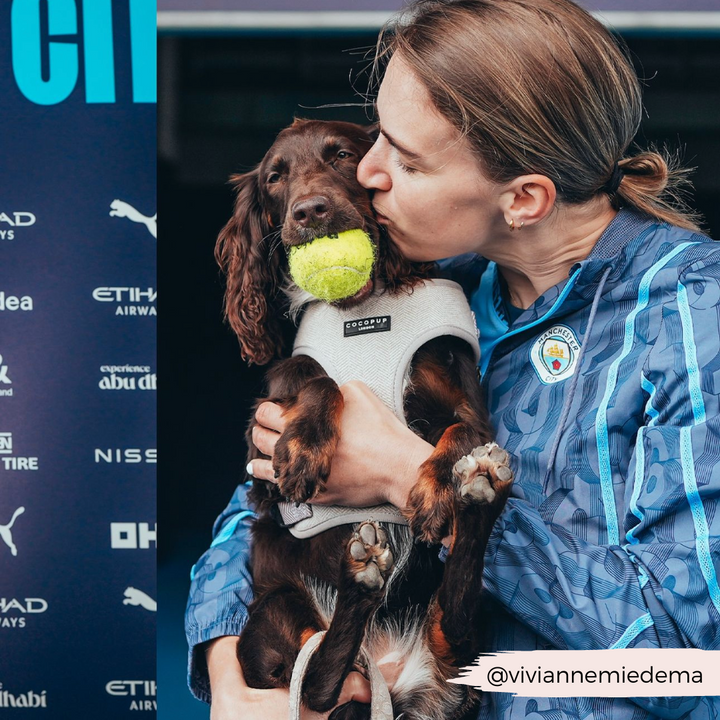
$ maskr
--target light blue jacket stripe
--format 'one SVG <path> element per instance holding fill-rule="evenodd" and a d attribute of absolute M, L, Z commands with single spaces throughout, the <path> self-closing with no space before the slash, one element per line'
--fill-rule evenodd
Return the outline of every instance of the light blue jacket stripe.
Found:
<path fill-rule="evenodd" d="M 641 384 L 643 389 L 649 394 L 649 398 L 646 404 L 645 413 L 651 418 L 647 425 L 649 427 L 654 426 L 659 415 L 659 413 L 655 408 L 653 404 L 656 391 L 655 387 L 650 380 L 649 380 L 641 373 Z"/>
<path fill-rule="evenodd" d="M 691 402 L 695 424 L 703 423 L 706 419 L 705 408 L 700 385 L 700 374 L 698 366 L 695 344 L 694 331 L 686 289 L 682 282 L 678 282 L 677 294 L 679 311 L 683 330 L 683 341 Z"/>
<path fill-rule="evenodd" d="M 210 547 L 213 547 L 231 538 L 235 532 L 240 521 L 248 517 L 257 517 L 256 513 L 249 510 L 245 510 L 238 513 L 228 521 L 228 522 L 213 540 Z M 196 565 L 192 565 L 190 575 L 191 581 L 194 581 L 196 574 Z"/>
<path fill-rule="evenodd" d="M 645 459 L 644 436 L 645 427 L 640 427 L 637 434 L 635 449 L 635 472 L 633 489 L 630 501 L 630 510 L 641 522 L 644 518 L 644 514 L 638 507 L 637 502 L 642 488 L 645 466 Z M 633 534 L 637 524 L 626 533 L 626 539 L 631 544 L 636 544 L 640 541 Z"/>
<path fill-rule="evenodd" d="M 646 428 L 654 425 L 659 414 L 652 404 L 656 390 L 655 386 L 641 373 L 641 384 L 643 389 L 649 396 L 645 409 L 645 413 L 650 419 L 647 425 L 639 428 L 636 441 L 635 456 L 636 463 L 633 490 L 630 502 L 630 510 L 641 522 L 644 518 L 644 514 L 637 505 L 637 501 L 642 488 L 642 484 L 644 477 L 645 451 L 644 446 L 644 432 Z M 638 540 L 634 535 L 636 525 L 626 533 L 626 538 L 630 544 L 638 544 Z M 645 583 L 641 583 L 642 588 Z"/>
<path fill-rule="evenodd" d="M 720 589 L 713 564 L 709 546 L 709 530 L 704 508 L 698 490 L 694 467 L 694 460 L 692 450 L 691 427 L 684 427 L 680 429 L 681 451 L 681 460 L 685 490 L 692 513 L 696 536 L 696 550 L 701 570 L 709 590 L 710 597 L 718 612 L 720 612 Z"/>
<path fill-rule="evenodd" d="M 240 521 L 248 517 L 256 517 L 256 513 L 249 510 L 245 510 L 238 513 L 230 519 L 227 523 L 217 535 L 211 543 L 211 547 L 214 547 L 228 540 L 234 533 Z"/>
<path fill-rule="evenodd" d="M 598 408 L 596 419 L 596 438 L 598 453 L 601 489 L 608 533 L 608 543 L 619 545 L 619 527 L 613 489 L 612 473 L 610 459 L 607 419 L 607 409 L 611 398 L 616 388 L 619 366 L 632 349 L 635 333 L 635 320 L 638 314 L 648 306 L 651 283 L 658 272 L 677 255 L 689 246 L 698 244 L 694 242 L 686 242 L 679 245 L 653 265 L 644 275 L 639 285 L 637 305 L 626 317 L 623 349 L 609 369 L 605 392 Z"/>
<path fill-rule="evenodd" d="M 698 490 L 692 448 L 691 427 L 683 427 L 680 432 L 681 446 L 681 459 L 685 491 L 692 513 L 696 536 L 696 551 L 701 569 L 713 603 L 720 613 L 720 590 L 709 547 L 709 530 L 705 511 Z M 695 425 L 706 421 L 706 412 L 700 384 L 700 376 L 695 346 L 694 331 L 686 288 L 680 281 L 678 287 L 678 305 L 683 331 L 683 344 L 685 353 L 689 390 Z"/>
<path fill-rule="evenodd" d="M 655 624 L 649 612 L 648 613 L 636 619 L 625 631 L 618 641 L 611 646 L 610 649 L 622 649 L 627 648 L 630 643 L 642 632 Z"/>

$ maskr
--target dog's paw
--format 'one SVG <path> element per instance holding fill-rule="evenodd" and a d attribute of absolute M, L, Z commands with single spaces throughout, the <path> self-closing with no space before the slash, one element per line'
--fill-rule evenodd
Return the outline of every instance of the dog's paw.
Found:
<path fill-rule="evenodd" d="M 456 463 L 453 469 L 453 474 L 458 483 L 458 490 L 461 500 L 478 504 L 499 505 L 505 502 L 509 494 L 513 479 L 513 473 L 509 465 L 509 454 L 495 443 L 489 443 L 473 450 L 470 454 L 463 457 Z"/>
<path fill-rule="evenodd" d="M 393 567 L 394 559 L 388 543 L 387 535 L 380 525 L 372 521 L 366 521 L 361 524 L 353 534 L 347 546 L 347 554 L 348 566 L 354 581 L 369 591 L 378 591 L 382 589 Z"/>
<path fill-rule="evenodd" d="M 318 491 L 322 490 L 330 472 L 332 454 L 302 441 L 301 439 L 291 437 L 286 439 L 283 434 L 277 442 L 273 456 L 273 465 L 279 489 L 283 496 L 294 502 L 306 502 L 312 499 Z"/>

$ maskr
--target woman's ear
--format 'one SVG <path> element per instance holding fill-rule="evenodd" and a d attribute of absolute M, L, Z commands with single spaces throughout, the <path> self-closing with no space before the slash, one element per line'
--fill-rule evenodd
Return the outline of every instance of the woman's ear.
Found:
<path fill-rule="evenodd" d="M 280 351 L 283 337 L 277 313 L 273 312 L 272 301 L 277 292 L 281 269 L 280 264 L 281 253 L 274 253 L 270 258 L 270 250 L 273 244 L 269 236 L 274 232 L 268 220 L 268 213 L 262 208 L 258 183 L 259 174 L 257 169 L 245 174 L 235 175 L 231 179 L 237 194 L 233 215 L 219 234 L 215 250 L 215 257 L 226 276 L 225 315 L 238 338 L 243 359 L 251 363 L 266 364 Z"/>
<path fill-rule="evenodd" d="M 528 226 L 538 223 L 547 217 L 554 209 L 557 193 L 554 183 L 546 176 L 538 174 L 518 176 L 506 186 L 501 195 L 500 203 L 507 224 L 517 228 L 522 224 Z"/>

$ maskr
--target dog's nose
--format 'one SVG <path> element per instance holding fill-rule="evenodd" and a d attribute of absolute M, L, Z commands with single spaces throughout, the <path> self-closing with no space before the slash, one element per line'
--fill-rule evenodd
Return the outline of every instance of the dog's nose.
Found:
<path fill-rule="evenodd" d="M 325 197 L 320 195 L 304 199 L 296 203 L 292 208 L 293 219 L 303 227 L 311 227 L 318 224 L 327 218 L 330 210 L 330 201 Z"/>

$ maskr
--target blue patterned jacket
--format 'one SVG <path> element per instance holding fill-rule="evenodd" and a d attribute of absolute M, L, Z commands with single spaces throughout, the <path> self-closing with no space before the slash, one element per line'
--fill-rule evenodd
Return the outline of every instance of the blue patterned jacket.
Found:
<path fill-rule="evenodd" d="M 702 236 L 622 210 L 608 227 L 587 259 L 573 266 L 567 280 L 550 289 L 510 324 L 504 313 L 496 265 L 474 255 L 455 258 L 446 265 L 446 273 L 465 287 L 480 328 L 483 383 L 498 442 L 511 453 L 515 475 L 512 497 L 494 528 L 486 554 L 485 583 L 494 601 L 492 650 L 720 647 L 720 511 L 720 245 Z M 189 685 L 198 698 L 209 701 L 207 674 L 202 653 L 192 653 L 197 643 L 241 632 L 252 592 L 247 570 L 249 514 L 242 485 L 215 524 L 213 544 L 195 566 L 186 620 L 190 654 Z M 480 720 L 563 720 L 568 719 L 641 720 L 653 718 L 708 720 L 720 717 L 720 698 L 523 698 L 501 693 L 484 693 Z"/>

